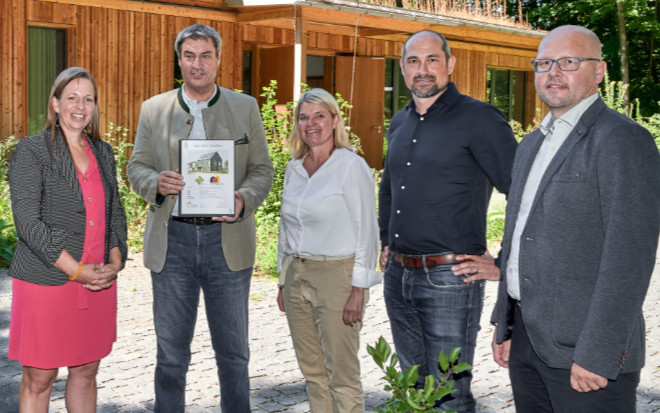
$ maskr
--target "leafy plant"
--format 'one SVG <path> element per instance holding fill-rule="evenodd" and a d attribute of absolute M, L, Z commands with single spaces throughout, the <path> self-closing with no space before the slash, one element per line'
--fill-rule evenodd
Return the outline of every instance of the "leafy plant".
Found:
<path fill-rule="evenodd" d="M 620 81 L 617 82 L 609 80 L 609 75 L 606 70 L 604 79 L 600 88 L 600 92 L 603 99 L 607 106 L 623 114 L 627 114 L 632 118 L 634 113 L 639 113 L 638 109 L 639 101 L 633 102 L 626 106 L 625 103 L 625 96 L 629 86 Z"/>
<path fill-rule="evenodd" d="M 8 268 L 10 262 L 13 256 L 17 241 L 17 235 L 14 224 L 11 222 L 0 221 L 0 268 Z"/>
<path fill-rule="evenodd" d="M 128 129 L 124 127 L 110 122 L 108 125 L 108 132 L 105 133 L 106 140 L 113 145 L 117 170 L 117 178 L 119 195 L 127 217 L 128 237 L 127 243 L 131 252 L 141 252 L 146 219 L 147 205 L 135 192 L 131 191 L 126 174 L 126 166 L 129 160 L 128 153 L 133 144 L 128 141 Z"/>
<path fill-rule="evenodd" d="M 489 250 L 497 252 L 504 233 L 506 201 L 501 195 L 497 197 L 497 193 L 494 193 L 490 202 L 487 214 L 487 241 Z"/>
<path fill-rule="evenodd" d="M 649 117 L 641 116 L 640 103 L 636 98 L 627 108 L 623 103 L 623 97 L 628 86 L 619 81 L 609 81 L 609 77 L 606 71 L 604 82 L 600 90 L 602 98 L 609 107 L 621 113 L 626 114 L 627 109 L 627 115 L 644 127 L 651 133 L 659 150 L 660 150 L 660 113 L 656 113 Z"/>
<path fill-rule="evenodd" d="M 443 375 L 441 382 L 437 384 L 433 375 L 428 375 L 425 379 L 424 387 L 420 389 L 416 387 L 419 376 L 419 366 L 413 365 L 404 372 L 398 371 L 397 366 L 399 359 L 397 354 L 392 352 L 391 347 L 381 335 L 374 347 L 367 345 L 367 351 L 385 374 L 383 378 L 387 383 L 383 390 L 392 393 L 392 397 L 387 400 L 383 408 L 376 408 L 376 412 L 382 413 L 439 412 L 434 407 L 436 402 L 456 391 L 453 387 L 453 381 L 449 380 L 452 375 L 459 374 L 472 368 L 468 363 L 458 362 L 461 348 L 454 348 L 448 356 L 441 352 L 438 359 L 439 367 Z M 446 410 L 442 413 L 457 413 L 452 410 Z"/>
<path fill-rule="evenodd" d="M 352 108 L 352 105 L 347 101 L 338 93 L 336 93 L 335 96 L 337 102 L 341 113 L 343 118 L 344 125 L 348 133 L 349 140 L 355 152 L 361 155 L 363 152 L 360 139 L 356 134 L 352 132 L 350 125 L 348 124 L 349 120 L 346 115 L 348 111 Z"/>
<path fill-rule="evenodd" d="M 293 108 L 292 102 L 280 106 L 276 98 L 277 86 L 277 81 L 271 80 L 270 85 L 263 88 L 262 96 L 265 100 L 261 108 L 261 114 L 269 149 L 269 154 L 274 167 L 273 186 L 266 199 L 256 212 L 257 239 L 256 270 L 275 277 L 277 270 L 277 245 L 280 217 L 281 197 L 284 184 L 284 177 L 286 166 L 291 157 L 286 146 L 286 140 L 293 126 L 290 119 Z"/>
<path fill-rule="evenodd" d="M 0 141 L 0 268 L 6 268 L 11 260 L 17 241 L 17 236 L 13 221 L 13 217 L 10 200 L 9 173 L 10 160 L 18 141 L 14 136 L 10 136 Z"/>

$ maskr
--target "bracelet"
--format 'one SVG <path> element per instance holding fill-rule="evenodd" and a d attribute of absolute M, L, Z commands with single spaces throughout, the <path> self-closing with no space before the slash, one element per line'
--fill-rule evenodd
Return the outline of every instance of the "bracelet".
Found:
<path fill-rule="evenodd" d="M 77 271 L 73 276 L 68 278 L 70 282 L 71 281 L 75 281 L 81 273 L 83 268 L 83 264 L 81 260 L 79 263 L 79 266 Z"/>

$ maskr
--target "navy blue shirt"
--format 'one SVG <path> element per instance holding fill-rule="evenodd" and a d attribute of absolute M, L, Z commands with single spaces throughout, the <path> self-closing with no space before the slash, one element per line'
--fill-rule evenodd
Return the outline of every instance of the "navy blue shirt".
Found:
<path fill-rule="evenodd" d="M 388 150 L 379 191 L 379 221 L 382 246 L 389 246 L 390 251 L 415 255 L 449 252 L 475 254 L 483 254 L 486 250 L 487 210 L 493 186 L 506 195 L 510 187 L 512 163 L 517 144 L 507 120 L 500 111 L 491 105 L 461 94 L 453 83 L 443 92 L 424 115 L 418 115 L 413 100 L 392 118 L 388 136 Z"/>

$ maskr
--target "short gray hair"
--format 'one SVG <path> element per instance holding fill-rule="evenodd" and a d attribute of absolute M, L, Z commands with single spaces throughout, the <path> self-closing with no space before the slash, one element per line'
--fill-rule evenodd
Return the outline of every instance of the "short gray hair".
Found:
<path fill-rule="evenodd" d="M 190 38 L 195 40 L 200 39 L 205 39 L 203 40 L 211 39 L 214 44 L 217 56 L 219 55 L 222 45 L 222 38 L 216 30 L 208 26 L 200 24 L 195 24 L 180 31 L 175 40 L 174 47 L 178 58 L 180 58 L 182 44 L 186 39 Z"/>
<path fill-rule="evenodd" d="M 416 36 L 422 34 L 429 34 L 435 36 L 442 41 L 443 45 L 443 51 L 447 60 L 451 57 L 451 52 L 449 44 L 444 35 L 441 34 L 432 30 L 423 30 L 413 34 L 407 39 L 402 48 L 401 55 L 401 59 L 405 59 L 405 56 L 408 43 Z"/>

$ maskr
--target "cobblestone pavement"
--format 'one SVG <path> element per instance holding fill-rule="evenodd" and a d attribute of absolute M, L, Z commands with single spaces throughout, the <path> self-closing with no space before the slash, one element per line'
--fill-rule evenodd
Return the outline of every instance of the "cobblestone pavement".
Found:
<path fill-rule="evenodd" d="M 118 339 L 111 354 L 102 363 L 98 378 L 98 412 L 145 412 L 153 410 L 153 376 L 156 347 L 152 321 L 150 275 L 141 265 L 142 256 L 134 255 L 120 276 L 119 284 Z M 252 283 L 250 304 L 251 386 L 252 412 L 309 412 L 304 383 L 296 362 L 285 317 L 276 307 L 276 282 L 255 276 Z M 507 373 L 493 362 L 490 353 L 492 328 L 487 321 L 495 299 L 496 283 L 489 283 L 486 292 L 486 300 L 475 360 L 473 390 L 478 401 L 478 412 L 515 412 Z M 219 412 L 219 385 L 204 310 L 200 307 L 188 380 L 186 412 Z M 647 336 L 647 361 L 638 390 L 638 413 L 660 412 L 660 264 L 657 260 L 656 269 L 645 305 Z M 372 289 L 362 334 L 360 356 L 367 411 L 381 405 L 388 396 L 383 389 L 382 375 L 366 351 L 366 345 L 375 343 L 380 334 L 392 343 L 383 299 L 382 284 Z M 0 413 L 17 412 L 18 394 L 21 377 L 21 368 L 17 362 L 7 358 L 7 347 L 11 292 L 11 280 L 4 272 L 0 275 Z M 51 412 L 64 411 L 64 389 L 67 369 L 61 369 L 52 393 Z"/>

